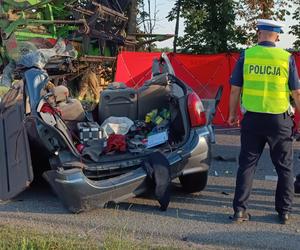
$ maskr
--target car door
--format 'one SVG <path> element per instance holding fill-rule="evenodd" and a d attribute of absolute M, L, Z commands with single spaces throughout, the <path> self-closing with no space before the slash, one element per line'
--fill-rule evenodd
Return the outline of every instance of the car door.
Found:
<path fill-rule="evenodd" d="M 0 200 L 6 200 L 15 196 L 29 186 L 33 179 L 33 173 L 31 161 L 29 144 L 24 121 L 24 105 L 23 101 L 19 101 L 7 108 L 0 107 Z"/>

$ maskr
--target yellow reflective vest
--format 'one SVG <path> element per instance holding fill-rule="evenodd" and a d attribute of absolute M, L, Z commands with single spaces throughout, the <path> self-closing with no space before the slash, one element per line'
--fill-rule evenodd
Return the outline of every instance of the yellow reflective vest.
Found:
<path fill-rule="evenodd" d="M 290 92 L 288 84 L 289 64 L 290 53 L 280 48 L 261 46 L 260 45 L 250 48 L 245 51 L 245 56 L 243 72 L 244 80 L 242 92 L 242 106 L 248 111 L 263 113 L 280 114 L 288 110 L 289 104 L 289 98 Z"/>

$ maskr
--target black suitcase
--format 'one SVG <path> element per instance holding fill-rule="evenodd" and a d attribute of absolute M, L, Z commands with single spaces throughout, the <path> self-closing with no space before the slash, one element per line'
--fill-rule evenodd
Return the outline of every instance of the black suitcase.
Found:
<path fill-rule="evenodd" d="M 123 85 L 111 84 L 110 87 L 101 92 L 99 105 L 98 108 L 98 115 L 100 125 L 106 119 L 112 116 L 119 117 L 126 117 L 134 121 L 137 119 L 137 95 L 136 90 L 125 86 L 123 83 Z"/>

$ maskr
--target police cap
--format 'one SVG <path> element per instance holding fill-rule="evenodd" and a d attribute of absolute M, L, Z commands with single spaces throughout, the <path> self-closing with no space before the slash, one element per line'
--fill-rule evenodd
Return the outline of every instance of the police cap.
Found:
<path fill-rule="evenodd" d="M 257 26 L 258 30 L 263 30 L 270 31 L 278 33 L 283 33 L 283 30 L 284 24 L 280 22 L 268 19 L 258 19 L 257 22 Z"/>

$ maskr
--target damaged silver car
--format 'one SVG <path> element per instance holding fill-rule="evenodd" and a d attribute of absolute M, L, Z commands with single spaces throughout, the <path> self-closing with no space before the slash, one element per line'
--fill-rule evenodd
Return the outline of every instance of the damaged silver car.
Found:
<path fill-rule="evenodd" d="M 44 91 L 49 81 L 47 72 L 37 67 L 27 67 L 20 70 L 23 84 L 14 84 L 11 90 L 1 101 L 0 112 L 0 200 L 12 198 L 29 186 L 33 179 L 33 167 L 36 173 L 41 173 L 61 200 L 70 211 L 76 213 L 97 207 L 102 207 L 109 201 L 117 202 L 144 193 L 148 188 L 147 175 L 142 166 L 143 161 L 153 152 L 159 150 L 168 159 L 172 179 L 179 177 L 180 182 L 184 190 L 188 192 L 195 192 L 203 190 L 207 184 L 208 172 L 211 161 L 211 142 L 214 138 L 211 123 L 214 116 L 216 106 L 221 95 L 221 89 L 214 100 L 201 101 L 195 92 L 186 84 L 176 77 L 167 56 L 163 54 L 160 59 L 153 61 L 153 78 L 145 82 L 142 87 L 135 89 L 129 88 L 122 84 L 111 84 L 110 87 L 101 92 L 99 105 L 90 114 L 84 111 L 79 101 L 71 100 L 67 97 L 68 93 L 63 93 L 68 100 L 63 102 L 62 106 L 53 106 L 53 101 L 58 102 L 58 95 L 53 92 Z M 100 126 L 110 117 L 124 117 L 130 119 L 134 123 L 126 137 L 126 149 L 108 150 L 108 142 Z M 153 119 L 153 111 L 160 113 L 165 112 L 160 117 L 167 120 L 165 127 L 160 125 L 156 132 L 150 131 L 153 135 L 160 135 L 152 138 L 154 144 L 150 145 L 149 129 L 142 139 L 139 128 L 145 126 L 145 119 Z M 81 129 L 84 124 L 95 124 L 96 136 L 92 136 L 92 142 L 85 145 L 84 136 Z M 65 110 L 75 110 L 80 114 L 75 117 L 67 118 L 72 113 Z M 206 108 L 206 113 L 203 104 Z"/>

